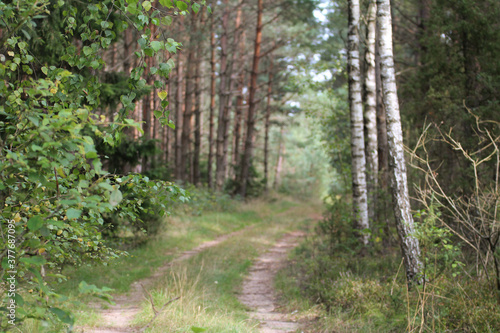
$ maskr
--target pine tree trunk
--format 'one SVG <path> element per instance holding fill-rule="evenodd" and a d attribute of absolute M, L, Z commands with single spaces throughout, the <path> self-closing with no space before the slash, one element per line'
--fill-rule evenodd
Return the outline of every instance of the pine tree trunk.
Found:
<path fill-rule="evenodd" d="M 124 35 L 124 45 L 123 66 L 123 71 L 127 76 L 130 72 L 130 60 L 132 56 L 133 58 L 133 51 L 131 50 L 132 42 L 133 44 L 132 38 L 133 32 L 131 27 L 129 27 L 125 30 Z"/>
<path fill-rule="evenodd" d="M 175 134 L 175 162 L 176 178 L 180 180 L 183 175 L 181 170 L 182 148 L 182 139 L 181 137 L 183 125 L 183 113 L 182 109 L 183 105 L 182 103 L 183 89 L 183 63 L 181 57 L 181 53 L 178 56 L 178 62 L 176 68 L 176 74 L 177 78 L 176 87 L 175 114 L 176 121 Z"/>
<path fill-rule="evenodd" d="M 185 181 L 193 182 L 191 162 L 191 158 L 192 150 L 191 151 L 192 139 L 191 135 L 192 129 L 192 120 L 194 112 L 194 98 L 195 88 L 194 79 L 197 66 L 195 63 L 195 56 L 196 48 L 194 47 L 195 43 L 196 29 L 196 21 L 197 15 L 193 13 L 191 17 L 191 26 L 193 30 L 190 34 L 190 38 L 187 50 L 188 50 L 187 67 L 185 81 L 185 101 L 184 106 L 185 108 L 183 118 L 182 136 L 181 140 L 182 144 L 181 165 L 180 164 L 181 172 L 181 179 Z M 186 172 L 189 166 L 189 173 Z"/>
<path fill-rule="evenodd" d="M 239 169 L 240 161 L 241 122 L 242 122 L 244 111 L 244 105 L 245 73 L 244 67 L 246 62 L 245 45 L 245 30 L 243 30 L 242 35 L 240 39 L 239 52 L 240 56 L 239 56 L 241 63 L 243 67 L 240 71 L 237 82 L 237 88 L 238 94 L 236 98 L 235 115 L 234 119 L 233 142 L 233 152 L 232 161 L 234 178 L 236 181 L 240 179 L 240 171 L 242 171 Z"/>
<path fill-rule="evenodd" d="M 210 93 L 209 127 L 208 146 L 209 151 L 208 154 L 208 187 L 212 189 L 214 188 L 213 177 L 213 147 L 214 125 L 215 98 L 216 90 L 216 64 L 215 51 L 216 47 L 215 40 L 215 29 L 214 18 L 212 15 L 211 30 L 211 37 L 210 41 L 211 45 L 211 62 L 210 60 L 211 68 Z"/>
<path fill-rule="evenodd" d="M 284 141 L 284 127 L 282 126 L 280 130 L 280 135 L 278 151 L 277 161 L 275 169 L 275 175 L 273 185 L 273 189 L 277 189 L 280 183 L 280 179 L 282 168 L 285 150 Z"/>
<path fill-rule="evenodd" d="M 227 129 L 228 116 L 229 111 L 227 107 L 229 93 L 228 88 L 229 75 L 228 74 L 229 69 L 228 62 L 228 27 L 229 15 L 228 0 L 224 0 L 224 8 L 222 16 L 222 34 L 220 38 L 221 55 L 220 58 L 220 72 L 219 95 L 219 108 L 217 133 L 216 154 L 216 176 L 215 187 L 216 191 L 221 191 L 224 183 L 227 163 L 227 157 L 224 153 L 225 140 Z"/>
<path fill-rule="evenodd" d="M 202 88 L 203 84 L 202 79 L 202 49 L 201 45 L 199 45 L 197 58 L 196 62 L 195 83 L 195 101 L 194 114 L 195 118 L 194 141 L 193 170 L 193 184 L 199 185 L 201 176 L 200 167 L 201 139 L 201 134 L 202 120 L 201 116 L 202 92 Z"/>
<path fill-rule="evenodd" d="M 420 276 L 422 265 L 420 258 L 419 242 L 414 235 L 414 228 L 413 217 L 411 213 L 404 153 L 402 130 L 400 116 L 394 67 L 392 40 L 391 9 L 389 0 L 378 0 L 377 21 L 377 29 L 379 30 L 380 38 L 381 75 L 383 91 L 383 97 L 386 113 L 387 131 L 389 154 L 389 164 L 391 172 L 391 182 L 395 219 L 401 246 L 402 254 L 404 259 L 408 283 L 422 283 L 422 276 Z"/>
<path fill-rule="evenodd" d="M 264 154 L 264 175 L 266 191 L 268 188 L 268 166 L 269 144 L 269 135 L 270 123 L 272 90 L 273 72 L 273 60 L 272 55 L 270 59 L 269 70 L 268 87 L 265 120 L 265 131 Z"/>
<path fill-rule="evenodd" d="M 361 81 L 359 51 L 359 25 L 360 9 L 358 0 L 349 0 L 349 22 L 348 45 L 348 62 L 349 84 L 349 95 L 351 122 L 352 185 L 353 193 L 353 208 L 354 226 L 359 232 L 358 237 L 360 242 L 365 245 L 368 245 L 370 235 L 362 230 L 369 229 L 368 210 L 366 179 L 365 153 L 364 146 L 363 109 L 361 90 Z"/>
<path fill-rule="evenodd" d="M 259 66 L 261 46 L 262 36 L 262 26 L 263 4 L 263 0 L 258 0 L 256 32 L 254 47 L 254 52 L 252 68 L 250 80 L 248 105 L 247 120 L 247 124 L 245 146 L 241 166 L 240 196 L 245 197 L 247 193 L 247 184 L 249 180 L 250 168 L 252 163 L 253 149 L 253 137 L 255 122 L 255 114 L 256 102 L 255 97 L 257 90 L 257 79 Z"/>

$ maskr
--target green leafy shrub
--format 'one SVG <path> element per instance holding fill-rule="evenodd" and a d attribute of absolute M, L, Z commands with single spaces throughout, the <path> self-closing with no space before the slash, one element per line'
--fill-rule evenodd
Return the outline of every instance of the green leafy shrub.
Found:
<path fill-rule="evenodd" d="M 141 78 L 148 65 L 146 61 L 139 61 L 142 65 L 133 69 L 126 86 L 122 84 L 119 95 L 121 108 L 114 120 L 108 121 L 97 113 L 104 107 L 100 97 L 103 86 L 98 72 L 104 68 L 103 52 L 116 40 L 116 34 L 123 32 L 131 23 L 139 31 L 144 31 L 138 42 L 140 49 L 136 54 L 140 58 L 157 55 L 162 48 L 174 53 L 179 44 L 172 41 L 152 41 L 150 30 L 145 28 L 153 14 L 146 6 L 151 2 L 109 1 L 72 2 L 43 0 L 37 1 L 0 2 L 0 28 L 3 32 L 0 42 L 0 189 L 1 223 L 0 258 L 1 266 L 0 297 L 4 304 L 16 304 L 15 323 L 19 325 L 27 318 L 43 321 L 43 326 L 66 327 L 70 330 L 74 322 L 73 317 L 67 310 L 67 298 L 54 292 L 52 285 L 66 279 L 60 272 L 63 265 L 78 265 L 89 260 L 99 262 L 125 254 L 104 242 L 102 231 L 106 216 L 113 213 L 123 220 L 139 221 L 142 213 L 164 215 L 175 200 L 186 200 L 185 192 L 170 182 L 152 181 L 140 175 L 118 175 L 106 173 L 96 146 L 97 138 L 107 145 L 119 145 L 123 130 L 135 126 L 139 131 L 141 125 L 126 117 L 127 113 L 135 107 L 134 100 L 140 91 L 146 88 L 146 81 Z M 173 64 L 160 64 L 159 76 L 167 77 Z M 164 101 L 157 117 L 163 125 L 166 121 L 165 109 L 168 104 Z M 2 313 L 0 330 L 13 327 Z M 16 293 L 7 293 L 7 286 L 15 285 Z M 8 283 L 6 278 L 15 275 L 15 283 Z M 161 89 L 165 84 L 159 81 L 154 84 Z M 9 313 L 9 309 L 3 305 L 0 310 Z M 78 51 L 74 41 L 83 47 Z M 160 24 L 158 17 L 154 22 Z"/>
<path fill-rule="evenodd" d="M 233 210 L 235 206 L 235 201 L 228 193 L 217 193 L 206 188 L 200 188 L 191 184 L 186 187 L 190 197 L 189 204 L 182 204 L 182 201 L 177 205 L 178 209 L 188 214 L 200 216 L 203 212 L 214 211 L 221 211 L 228 212 Z"/>

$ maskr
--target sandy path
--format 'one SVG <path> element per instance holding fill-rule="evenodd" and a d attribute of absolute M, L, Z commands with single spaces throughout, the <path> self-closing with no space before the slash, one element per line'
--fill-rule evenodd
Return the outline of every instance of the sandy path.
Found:
<path fill-rule="evenodd" d="M 144 288 L 148 289 L 159 277 L 163 276 L 173 263 L 187 259 L 201 252 L 206 249 L 213 247 L 230 238 L 249 230 L 250 227 L 228 234 L 220 236 L 214 240 L 206 242 L 191 250 L 181 253 L 181 255 L 170 262 L 158 268 L 156 272 L 148 278 L 137 281 L 132 284 L 130 288 L 130 292 L 127 294 L 115 296 L 114 301 L 116 304 L 106 309 L 101 309 L 101 304 L 95 304 L 102 318 L 100 327 L 81 327 L 76 331 L 88 333 L 125 333 L 140 332 L 141 328 L 132 326 L 131 323 L 136 315 L 141 311 L 140 304 L 145 298 Z"/>
<path fill-rule="evenodd" d="M 276 298 L 273 287 L 275 274 L 286 264 L 287 254 L 290 249 L 294 248 L 305 234 L 301 232 L 292 232 L 287 234 L 282 238 L 267 252 L 258 258 L 250 270 L 250 274 L 245 280 L 243 284 L 242 291 L 239 297 L 240 301 L 251 309 L 250 317 L 260 321 L 260 332 L 267 333 L 272 333 L 295 332 L 298 328 L 298 324 L 289 319 L 288 316 L 277 311 Z"/>

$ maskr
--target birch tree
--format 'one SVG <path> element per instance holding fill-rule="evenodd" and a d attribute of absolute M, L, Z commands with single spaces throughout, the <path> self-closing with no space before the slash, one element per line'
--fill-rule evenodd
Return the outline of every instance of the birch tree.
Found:
<path fill-rule="evenodd" d="M 421 283 L 421 278 L 420 273 L 422 265 L 420 259 L 420 252 L 419 243 L 414 234 L 414 229 L 413 216 L 411 215 L 406 169 L 404 155 L 402 131 L 400 116 L 394 67 L 392 40 L 392 32 L 390 0 L 377 0 L 377 28 L 379 32 L 379 48 L 381 63 L 381 75 L 383 94 L 383 101 L 386 112 L 387 133 L 389 153 L 389 164 L 391 176 L 391 182 L 395 219 L 406 270 L 407 279 L 409 283 L 414 282 Z"/>
<path fill-rule="evenodd" d="M 367 194 L 365 169 L 366 169 L 363 126 L 363 109 L 361 89 L 360 61 L 359 56 L 359 23 L 360 11 L 359 0 L 349 0 L 349 9 L 348 58 L 349 88 L 349 98 L 351 122 L 351 145 L 352 167 L 352 180 L 354 225 L 357 230 L 364 230 L 369 228 Z M 359 236 L 360 242 L 367 246 L 369 239 L 369 234 L 360 231 Z"/>
<path fill-rule="evenodd" d="M 377 101 L 376 97 L 377 87 L 376 83 L 375 58 L 376 30 L 376 10 L 377 8 L 375 0 L 371 0 L 368 9 L 366 17 L 366 38 L 365 61 L 365 68 L 364 91 L 363 97 L 364 101 L 364 118 L 366 141 L 365 151 L 366 155 L 367 182 L 368 198 L 368 215 L 370 220 L 373 221 L 375 217 L 376 193 L 378 185 L 378 151 L 377 128 Z"/>

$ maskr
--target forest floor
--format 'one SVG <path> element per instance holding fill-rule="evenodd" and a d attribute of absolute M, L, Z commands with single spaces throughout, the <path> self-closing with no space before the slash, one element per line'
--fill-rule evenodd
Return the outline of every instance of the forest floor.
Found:
<path fill-rule="evenodd" d="M 227 213 L 211 215 L 214 229 L 222 229 L 222 235 L 215 236 L 212 240 L 201 241 L 190 249 L 165 256 L 165 261 L 157 267 L 151 275 L 132 282 L 128 292 L 114 295 L 114 305 L 109 306 L 93 302 L 82 313 L 83 320 L 79 320 L 76 332 L 97 333 L 140 332 L 164 332 L 168 331 L 183 332 L 296 332 L 301 327 L 293 315 L 283 313 L 274 286 L 275 274 L 286 264 L 289 251 L 297 245 L 316 220 L 320 219 L 321 205 L 300 203 L 291 200 L 279 200 L 270 202 L 255 202 L 242 205 L 235 214 L 247 219 L 239 225 L 239 230 L 227 232 L 220 225 L 228 225 L 223 219 L 228 218 Z M 182 221 L 189 219 L 192 227 L 196 228 L 198 216 L 186 217 Z M 181 220 L 176 220 L 173 225 L 180 225 Z M 211 219 L 205 215 L 204 220 Z"/>
<path fill-rule="evenodd" d="M 97 333 L 109 333 L 118 332 L 123 333 L 139 331 L 144 331 L 144 328 L 134 327 L 131 322 L 137 314 L 141 311 L 141 304 L 144 299 L 148 299 L 149 294 L 148 290 L 158 278 L 166 274 L 167 270 L 175 263 L 185 260 L 209 248 L 217 245 L 227 239 L 242 233 L 247 229 L 243 229 L 232 233 L 220 236 L 214 240 L 205 242 L 191 250 L 185 251 L 176 258 L 157 269 L 155 273 L 147 278 L 136 281 L 132 283 L 130 293 L 116 295 L 113 300 L 115 304 L 108 308 L 101 308 L 101 305 L 97 303 L 90 305 L 95 308 L 101 319 L 102 326 L 92 328 L 84 327 L 80 328 L 82 332 Z"/>

